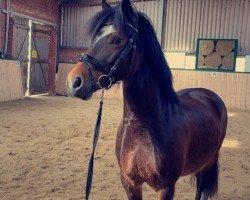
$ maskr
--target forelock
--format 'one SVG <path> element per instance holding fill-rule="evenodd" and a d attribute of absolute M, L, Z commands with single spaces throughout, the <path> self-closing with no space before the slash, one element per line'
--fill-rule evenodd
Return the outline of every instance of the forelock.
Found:
<path fill-rule="evenodd" d="M 119 6 L 108 8 L 110 9 L 105 9 L 96 14 L 92 19 L 89 24 L 89 33 L 92 40 L 93 41 L 100 33 L 103 28 L 104 27 L 111 23 L 117 31 L 124 33 L 129 36 L 131 35 L 131 28 L 128 28 L 127 24 L 126 26 L 125 23 L 125 19 L 122 13 L 119 4 Z"/>

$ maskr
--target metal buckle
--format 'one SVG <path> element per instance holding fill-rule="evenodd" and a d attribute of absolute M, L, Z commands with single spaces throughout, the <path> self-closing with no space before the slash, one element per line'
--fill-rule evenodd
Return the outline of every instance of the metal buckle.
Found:
<path fill-rule="evenodd" d="M 113 77 L 111 77 L 107 75 L 101 75 L 98 79 L 97 85 L 98 84 L 100 88 L 107 90 L 111 87 L 114 80 Z"/>

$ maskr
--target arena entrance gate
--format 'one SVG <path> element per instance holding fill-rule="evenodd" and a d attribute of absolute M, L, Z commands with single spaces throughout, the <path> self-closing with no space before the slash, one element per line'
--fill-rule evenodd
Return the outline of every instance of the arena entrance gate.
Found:
<path fill-rule="evenodd" d="M 49 69 L 48 64 L 49 40 L 49 27 L 44 25 L 38 24 L 29 20 L 19 17 L 15 17 L 15 22 L 13 32 L 13 41 L 14 39 L 12 50 L 12 56 L 16 58 L 20 61 L 21 70 L 22 74 L 22 81 L 25 95 L 43 93 L 48 93 L 48 73 Z"/>

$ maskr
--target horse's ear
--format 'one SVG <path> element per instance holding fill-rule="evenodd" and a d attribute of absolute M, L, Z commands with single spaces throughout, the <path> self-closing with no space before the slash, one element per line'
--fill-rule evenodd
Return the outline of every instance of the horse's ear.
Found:
<path fill-rule="evenodd" d="M 102 9 L 107 9 L 112 7 L 108 4 L 106 0 L 102 0 Z"/>
<path fill-rule="evenodd" d="M 128 22 L 135 26 L 137 25 L 137 14 L 135 12 L 135 10 L 134 10 L 132 5 L 131 4 L 130 0 L 122 0 L 121 5 L 122 12 L 124 16 Z"/>

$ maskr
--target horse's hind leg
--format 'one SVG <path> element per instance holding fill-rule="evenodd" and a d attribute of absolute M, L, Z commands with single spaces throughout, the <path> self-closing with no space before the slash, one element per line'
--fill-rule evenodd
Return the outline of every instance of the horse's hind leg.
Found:
<path fill-rule="evenodd" d="M 142 185 L 141 183 L 134 185 L 136 184 L 131 183 L 131 182 L 126 175 L 121 172 L 121 181 L 124 188 L 126 192 L 127 196 L 129 200 L 142 200 Z"/>
<path fill-rule="evenodd" d="M 206 170 L 200 172 L 196 174 L 197 184 L 196 188 L 197 187 L 196 193 L 195 200 L 201 200 L 202 195 L 203 193 L 203 200 L 207 200 L 210 196 L 211 199 L 214 195 L 216 195 L 218 187 L 218 156 L 216 156 L 216 157 L 212 166 L 212 167 Z"/>

